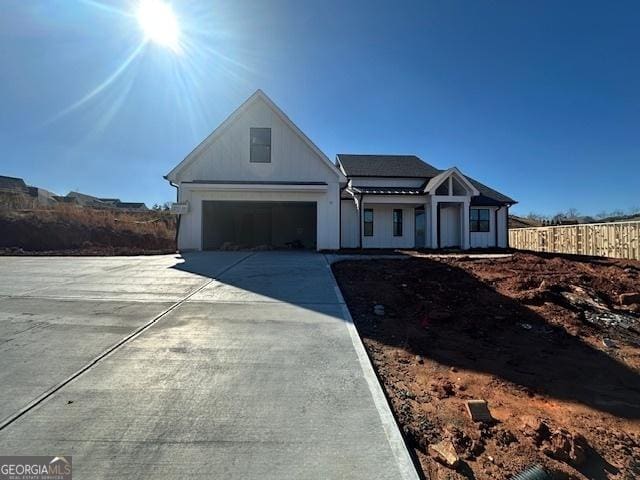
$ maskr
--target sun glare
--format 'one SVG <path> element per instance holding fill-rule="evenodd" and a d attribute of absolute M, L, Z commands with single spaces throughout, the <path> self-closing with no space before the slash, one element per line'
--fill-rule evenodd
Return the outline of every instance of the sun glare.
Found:
<path fill-rule="evenodd" d="M 147 40 L 169 48 L 177 52 L 180 50 L 180 29 L 175 15 L 170 5 L 160 0 L 141 0 L 138 5 L 136 16 L 141 28 L 143 31 Z"/>

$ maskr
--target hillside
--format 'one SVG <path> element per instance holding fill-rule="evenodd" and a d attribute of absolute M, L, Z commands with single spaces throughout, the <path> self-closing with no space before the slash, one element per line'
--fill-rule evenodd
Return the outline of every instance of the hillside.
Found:
<path fill-rule="evenodd" d="M 22 209 L 0 208 L 0 254 L 45 254 L 86 255 L 130 255 L 172 253 L 176 251 L 175 242 L 175 218 L 166 212 L 151 211 L 145 212 L 127 212 L 81 207 L 70 205 L 58 205 L 48 208 Z"/>

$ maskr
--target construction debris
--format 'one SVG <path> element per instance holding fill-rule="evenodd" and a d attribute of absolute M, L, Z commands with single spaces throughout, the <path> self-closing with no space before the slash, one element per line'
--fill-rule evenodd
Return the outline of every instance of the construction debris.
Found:
<path fill-rule="evenodd" d="M 476 422 L 480 422 L 489 423 L 494 421 L 488 408 L 487 402 L 484 400 L 467 400 L 466 405 L 467 411 L 472 421 Z"/>
<path fill-rule="evenodd" d="M 457 467 L 460 462 L 460 459 L 456 451 L 452 442 L 448 440 L 444 440 L 438 443 L 429 445 L 429 450 L 434 457 L 439 461 L 449 467 L 453 468 Z"/>
<path fill-rule="evenodd" d="M 640 303 L 640 293 L 634 292 L 636 293 L 625 293 L 620 295 L 619 298 L 619 303 L 622 305 L 630 305 Z"/>

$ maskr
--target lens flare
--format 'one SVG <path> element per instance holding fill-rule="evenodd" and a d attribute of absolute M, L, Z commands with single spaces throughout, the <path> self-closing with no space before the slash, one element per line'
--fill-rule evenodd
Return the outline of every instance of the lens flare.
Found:
<path fill-rule="evenodd" d="M 170 5 L 160 0 L 141 0 L 136 11 L 136 17 L 141 28 L 144 33 L 147 40 L 168 48 L 176 52 L 180 52 L 180 30 L 178 21 Z"/>

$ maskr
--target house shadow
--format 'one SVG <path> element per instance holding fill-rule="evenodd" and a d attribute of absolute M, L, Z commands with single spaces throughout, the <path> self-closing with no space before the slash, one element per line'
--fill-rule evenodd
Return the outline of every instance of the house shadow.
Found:
<path fill-rule="evenodd" d="M 445 262 L 421 258 L 401 261 L 381 260 L 367 263 L 347 262 L 334 264 L 334 269 L 361 336 L 379 343 L 404 349 L 414 355 L 421 355 L 446 366 L 489 374 L 499 382 L 510 384 L 528 396 L 543 395 L 555 399 L 579 403 L 604 413 L 630 420 L 640 420 L 640 374 L 607 353 L 568 333 L 560 321 L 553 324 L 522 303 L 500 293 L 462 268 Z M 617 469 L 596 452 L 591 451 L 583 473 L 594 479 L 605 479 Z M 385 317 L 376 316 L 372 310 L 372 304 L 384 304 Z M 604 329 L 599 333 L 604 337 L 616 338 L 616 332 Z"/>
<path fill-rule="evenodd" d="M 172 268 L 216 280 L 192 299 L 203 298 L 210 301 L 224 302 L 252 301 L 267 304 L 280 302 L 331 316 L 337 320 L 344 321 L 341 305 L 324 256 L 311 250 L 294 250 L 244 251 L 221 251 L 185 252 L 181 254 L 183 262 L 175 264 Z"/>

